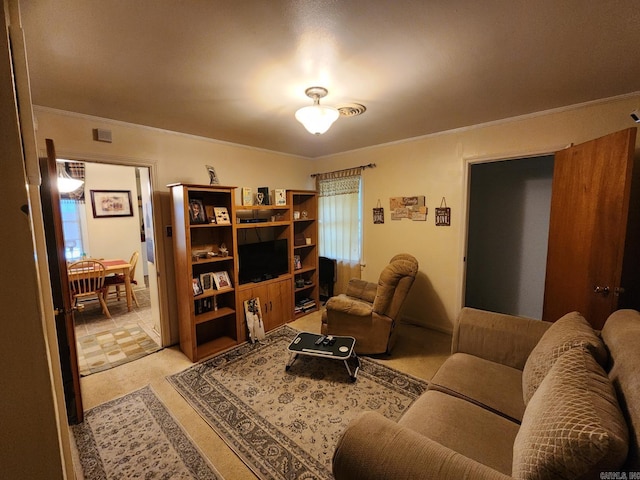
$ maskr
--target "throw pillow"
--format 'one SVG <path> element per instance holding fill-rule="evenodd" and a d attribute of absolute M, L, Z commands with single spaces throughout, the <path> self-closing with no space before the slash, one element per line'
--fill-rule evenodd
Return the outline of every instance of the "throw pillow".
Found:
<path fill-rule="evenodd" d="M 617 471 L 624 461 L 628 450 L 628 430 L 616 398 L 613 386 L 602 368 L 585 348 L 574 348 L 558 359 L 536 391 L 525 411 L 520 429 L 514 443 L 512 476 L 517 479 L 540 480 L 587 478 L 597 478 L 600 471 Z"/>
<path fill-rule="evenodd" d="M 526 406 L 527 404 L 550 369 L 561 355 L 573 348 L 582 346 L 590 350 L 600 365 L 605 365 L 607 360 L 607 353 L 604 345 L 591 326 L 579 312 L 572 312 L 565 315 L 552 324 L 543 335 L 528 357 L 523 369 L 522 379 L 523 385 L 523 399 Z"/>

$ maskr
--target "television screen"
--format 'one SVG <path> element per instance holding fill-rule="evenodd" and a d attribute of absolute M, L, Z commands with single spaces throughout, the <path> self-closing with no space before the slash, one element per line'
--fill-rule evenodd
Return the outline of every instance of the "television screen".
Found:
<path fill-rule="evenodd" d="M 288 244 L 287 239 L 278 239 L 278 240 L 238 245 L 239 269 L 239 283 L 245 283 L 262 281 L 288 272 L 289 268 L 288 261 Z"/>

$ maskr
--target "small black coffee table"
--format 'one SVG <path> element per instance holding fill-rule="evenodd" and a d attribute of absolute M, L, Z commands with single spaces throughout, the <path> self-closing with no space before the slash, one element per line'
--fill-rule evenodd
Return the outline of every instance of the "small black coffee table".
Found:
<path fill-rule="evenodd" d="M 356 354 L 354 349 L 355 343 L 355 338 L 344 336 L 333 336 L 336 342 L 332 345 L 316 345 L 315 342 L 322 336 L 318 334 L 307 332 L 300 332 L 294 339 L 288 347 L 290 353 L 290 357 L 286 365 L 286 370 L 288 370 L 299 355 L 304 355 L 320 357 L 336 360 L 342 360 L 352 381 L 355 382 L 357 378 L 357 374 L 360 367 L 360 361 Z M 349 360 L 353 360 L 355 367 L 353 373 L 349 364 Z"/>

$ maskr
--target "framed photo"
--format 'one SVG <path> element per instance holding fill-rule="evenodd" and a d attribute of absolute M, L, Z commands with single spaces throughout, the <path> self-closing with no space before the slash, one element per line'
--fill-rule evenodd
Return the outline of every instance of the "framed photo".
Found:
<path fill-rule="evenodd" d="M 297 270 L 302 269 L 302 267 L 300 255 L 294 255 L 294 269 Z"/>
<path fill-rule="evenodd" d="M 196 296 L 202 294 L 203 292 L 202 286 L 199 278 L 193 278 L 192 281 L 193 294 Z"/>
<path fill-rule="evenodd" d="M 242 205 L 245 206 L 249 206 L 253 205 L 253 197 L 252 188 L 250 187 L 242 187 Z"/>
<path fill-rule="evenodd" d="M 225 207 L 214 207 L 215 220 L 217 224 L 230 224 L 230 220 L 227 208 Z"/>
<path fill-rule="evenodd" d="M 200 281 L 203 291 L 213 290 L 214 286 L 213 273 L 209 272 L 200 275 Z"/>
<path fill-rule="evenodd" d="M 198 199 L 189 199 L 189 216 L 191 224 L 199 224 L 206 223 L 207 221 L 205 210 L 202 200 Z"/>
<path fill-rule="evenodd" d="M 232 286 L 228 273 L 225 271 L 221 271 L 213 273 L 213 279 L 217 290 L 225 289 L 227 288 L 231 288 Z"/>
<path fill-rule="evenodd" d="M 123 217 L 133 216 L 133 212 L 131 191 L 125 190 L 90 190 L 92 203 L 93 217 L 96 218 Z"/>
<path fill-rule="evenodd" d="M 211 223 L 216 223 L 215 213 L 214 211 L 214 207 L 209 205 L 205 205 L 205 212 L 207 220 Z"/>
<path fill-rule="evenodd" d="M 277 206 L 282 206 L 286 205 L 286 190 L 284 189 L 274 189 L 274 204 Z"/>

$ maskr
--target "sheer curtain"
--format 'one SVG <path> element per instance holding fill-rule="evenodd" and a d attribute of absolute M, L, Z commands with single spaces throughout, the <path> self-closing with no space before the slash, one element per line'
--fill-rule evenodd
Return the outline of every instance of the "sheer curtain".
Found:
<path fill-rule="evenodd" d="M 334 290 L 335 294 L 344 293 L 350 278 L 360 278 L 361 270 L 362 221 L 361 215 L 361 167 L 351 169 L 315 175 L 319 202 L 318 208 L 319 222 L 319 255 L 337 260 L 337 281 Z"/>

